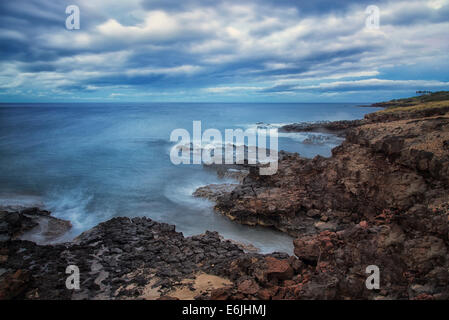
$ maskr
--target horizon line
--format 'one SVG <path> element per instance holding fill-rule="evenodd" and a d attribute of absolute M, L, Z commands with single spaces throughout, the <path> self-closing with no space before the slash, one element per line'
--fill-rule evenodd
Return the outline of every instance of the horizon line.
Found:
<path fill-rule="evenodd" d="M 66 101 L 61 101 L 57 102 L 51 101 L 52 102 L 47 101 L 39 102 L 17 101 L 15 102 L 0 102 L 0 104 L 106 104 L 135 103 L 153 103 L 151 104 L 161 103 L 170 104 L 170 103 L 201 104 L 212 104 L 216 103 L 223 104 L 238 104 L 236 103 L 245 104 L 258 104 L 262 103 L 269 104 L 303 104 L 307 103 L 316 104 L 320 103 L 337 104 L 347 103 L 354 104 L 372 104 L 377 102 L 352 102 L 348 101 L 340 102 L 312 101 L 282 102 L 245 101 L 222 101 L 224 102 L 216 101 L 200 101 L 196 102 L 188 101 L 102 101 L 104 102 L 98 101 L 93 102 L 87 101 L 74 101 L 70 102 Z"/>

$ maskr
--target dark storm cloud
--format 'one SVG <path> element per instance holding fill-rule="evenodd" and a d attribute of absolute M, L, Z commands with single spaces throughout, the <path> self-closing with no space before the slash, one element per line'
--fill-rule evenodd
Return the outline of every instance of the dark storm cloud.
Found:
<path fill-rule="evenodd" d="M 380 5 L 386 1 L 372 0 L 317 0 L 311 1 L 299 0 L 295 1 L 289 0 L 252 0 L 243 2 L 240 0 L 227 0 L 223 1 L 211 0 L 187 0 L 183 1 L 173 0 L 143 0 L 142 3 L 143 7 L 148 10 L 163 9 L 171 11 L 176 11 L 185 10 L 191 8 L 208 6 L 213 7 L 220 3 L 226 5 L 230 5 L 251 4 L 261 6 L 295 8 L 300 12 L 306 14 L 325 14 L 331 12 L 344 12 L 349 7 L 353 5 Z"/>
<path fill-rule="evenodd" d="M 412 26 L 418 24 L 422 24 L 441 23 L 449 21 L 449 5 L 447 4 L 440 8 L 436 10 L 437 9 L 428 6 L 426 7 L 415 5 L 403 6 L 400 11 L 400 14 L 386 12 L 382 17 L 382 23 L 392 25 L 403 26 Z M 434 3 L 438 6 L 438 1 Z"/>

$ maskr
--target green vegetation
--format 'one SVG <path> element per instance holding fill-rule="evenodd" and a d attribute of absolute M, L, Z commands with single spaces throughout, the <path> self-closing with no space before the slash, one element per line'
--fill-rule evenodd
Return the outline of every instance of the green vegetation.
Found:
<path fill-rule="evenodd" d="M 419 111 L 427 109 L 445 108 L 443 107 L 449 108 L 449 100 L 444 101 L 432 102 L 420 103 L 415 105 L 407 106 L 396 106 L 388 107 L 384 110 L 378 111 L 379 113 L 396 112 L 410 112 Z"/>
<path fill-rule="evenodd" d="M 418 111 L 428 109 L 438 108 L 449 107 L 449 91 L 442 91 L 433 93 L 417 96 L 409 98 L 399 99 L 395 99 L 390 101 L 373 104 L 373 106 L 386 108 L 380 112 L 384 113 L 387 112 Z"/>

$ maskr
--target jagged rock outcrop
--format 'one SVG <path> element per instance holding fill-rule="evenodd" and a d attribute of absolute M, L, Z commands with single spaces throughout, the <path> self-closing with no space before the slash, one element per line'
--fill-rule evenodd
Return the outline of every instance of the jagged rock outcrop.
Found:
<path fill-rule="evenodd" d="M 222 240 L 218 233 L 212 232 L 186 238 L 180 233 L 175 231 L 175 226 L 156 222 L 146 218 L 114 218 L 85 232 L 71 242 L 53 245 L 39 245 L 30 241 L 14 240 L 0 241 L 0 299 L 123 299 L 194 298 L 209 298 L 211 291 L 220 287 L 233 284 L 227 277 L 229 268 L 235 260 L 245 257 L 255 257 L 262 260 L 262 255 L 245 253 L 239 246 L 227 240 Z M 67 290 L 65 283 L 68 276 L 65 272 L 68 265 L 78 266 L 80 273 L 80 290 Z"/>
<path fill-rule="evenodd" d="M 356 127 L 366 123 L 366 120 L 362 119 L 363 120 L 348 120 L 332 121 L 308 122 L 290 124 L 282 126 L 279 130 L 281 132 L 321 132 L 342 133 L 350 128 Z"/>
<path fill-rule="evenodd" d="M 330 159 L 318 156 L 313 159 L 305 159 L 295 154 L 280 152 L 278 173 L 271 176 L 259 176 L 257 170 L 251 170 L 245 180 L 232 191 L 217 198 L 216 210 L 234 220 L 244 224 L 272 226 L 293 236 L 325 230 L 337 231 L 349 224 L 358 223 L 363 220 L 371 220 L 384 209 L 403 211 L 409 210 L 415 205 L 423 204 L 437 206 L 446 199 L 449 170 L 449 149 L 444 147 L 449 138 L 449 118 L 439 116 L 412 120 L 403 120 L 385 123 L 369 124 L 351 129 L 347 134 L 347 140 L 341 145 L 333 149 L 333 155 Z"/>
<path fill-rule="evenodd" d="M 215 209 L 219 212 L 242 224 L 270 226 L 294 236 L 295 253 L 302 267 L 287 283 L 278 283 L 270 296 L 278 298 L 343 299 L 349 298 L 398 299 L 449 299 L 449 261 L 446 256 L 449 249 L 449 194 L 448 189 L 449 167 L 449 116 L 438 113 L 424 118 L 402 115 L 399 121 L 391 118 L 386 122 L 375 122 L 353 127 L 346 131 L 346 141 L 334 149 L 331 158 L 316 157 L 312 159 L 305 159 L 296 154 L 280 153 L 278 172 L 272 176 L 259 176 L 257 170 L 250 170 L 250 174 L 230 193 L 217 197 Z M 365 269 L 369 265 L 379 265 L 382 277 L 380 290 L 368 290 L 363 282 L 366 277 Z M 231 295 L 238 295 L 238 288 Z"/>
<path fill-rule="evenodd" d="M 18 239 L 25 236 L 39 238 L 40 242 L 48 242 L 56 239 L 67 232 L 71 227 L 71 223 L 68 221 L 56 218 L 51 216 L 49 211 L 44 210 L 34 207 L 11 210 L 5 208 L 0 210 L 0 241 Z"/>
<path fill-rule="evenodd" d="M 195 191 L 192 195 L 196 197 L 203 198 L 213 201 L 216 201 L 218 197 L 220 197 L 231 192 L 238 185 L 236 184 L 210 184 L 199 188 L 195 190 Z"/>

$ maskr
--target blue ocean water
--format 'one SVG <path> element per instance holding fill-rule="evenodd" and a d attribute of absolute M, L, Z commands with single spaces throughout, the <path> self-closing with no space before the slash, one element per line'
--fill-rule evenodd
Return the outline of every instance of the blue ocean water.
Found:
<path fill-rule="evenodd" d="M 220 232 L 225 238 L 253 244 L 263 252 L 282 251 L 291 253 L 293 248 L 291 238 L 279 232 L 265 228 L 241 226 L 214 212 L 209 201 L 192 197 L 192 192 L 198 187 L 212 183 L 223 183 L 213 172 L 203 169 L 201 165 L 174 166 L 171 162 L 168 154 L 175 143 L 169 141 L 171 130 L 182 128 L 192 131 L 192 121 L 201 120 L 203 130 L 210 128 L 220 129 L 254 128 L 261 123 L 274 126 L 295 122 L 362 118 L 365 113 L 374 112 L 374 108 L 361 108 L 354 104 L 251 104 L 211 103 L 140 103 L 84 104 L 0 104 L 0 205 L 38 205 L 52 211 L 54 216 L 72 221 L 73 229 L 64 239 L 69 239 L 105 220 L 117 216 L 146 216 L 161 222 L 175 224 L 178 230 L 188 236 L 211 230 Z M 329 156 L 332 148 L 342 141 L 330 135 L 316 143 L 306 139 L 317 134 L 309 133 L 280 134 L 279 149 L 295 152 L 307 157 L 318 155 Z"/>

